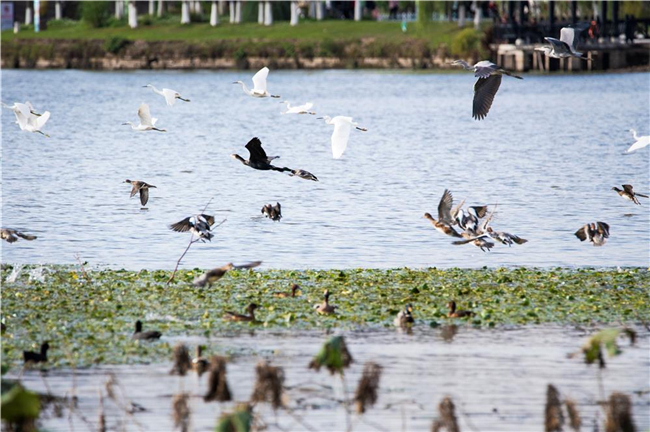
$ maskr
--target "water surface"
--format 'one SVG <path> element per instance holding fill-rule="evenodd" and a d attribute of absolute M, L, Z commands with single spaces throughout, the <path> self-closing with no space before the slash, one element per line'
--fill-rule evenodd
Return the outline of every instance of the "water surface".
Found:
<path fill-rule="evenodd" d="M 354 131 L 342 160 L 332 160 L 329 140 L 333 128 L 312 116 L 282 116 L 279 100 L 246 97 L 233 80 L 250 80 L 252 72 L 114 72 L 2 70 L 3 101 L 27 101 L 53 114 L 45 129 L 51 138 L 19 131 L 11 111 L 2 112 L 2 226 L 27 229 L 40 237 L 36 242 L 2 243 L 2 261 L 16 263 L 73 263 L 77 255 L 92 264 L 131 268 L 172 268 L 190 236 L 170 231 L 166 226 L 203 209 L 227 221 L 217 231 L 212 243 L 194 245 L 182 263 L 187 267 L 210 267 L 232 261 L 263 260 L 266 268 L 436 267 L 521 266 L 648 266 L 648 200 L 639 207 L 619 197 L 610 187 L 630 182 L 640 192 L 648 192 L 649 148 L 624 156 L 623 151 L 633 142 L 629 128 L 648 134 L 650 82 L 648 73 L 547 76 L 526 76 L 523 81 L 505 78 L 486 121 L 471 119 L 472 74 L 428 74 L 376 71 L 271 71 L 268 89 L 297 104 L 313 100 L 317 114 L 351 115 L 369 132 Z M 486 254 L 471 245 L 455 246 L 421 217 L 426 210 L 434 214 L 445 187 L 470 204 L 499 204 L 492 226 L 530 239 L 528 244 L 511 248 L 499 245 Z M 229 157 L 232 152 L 247 155 L 244 145 L 258 135 L 269 155 L 281 155 L 280 165 L 314 172 L 321 182 L 309 182 L 280 173 L 251 170 Z M 578 242 L 572 233 L 583 224 L 598 220 L 611 224 L 611 238 L 602 249 Z M 147 102 L 167 133 L 136 133 L 120 123 L 135 120 L 139 103 Z M 121 182 L 126 178 L 144 180 L 155 185 L 146 211 L 141 210 L 137 198 L 129 199 L 130 186 Z M 141 87 L 148 83 L 177 90 L 193 101 L 167 108 L 161 96 Z M 281 202 L 284 219 L 276 223 L 259 217 L 262 205 Z"/>

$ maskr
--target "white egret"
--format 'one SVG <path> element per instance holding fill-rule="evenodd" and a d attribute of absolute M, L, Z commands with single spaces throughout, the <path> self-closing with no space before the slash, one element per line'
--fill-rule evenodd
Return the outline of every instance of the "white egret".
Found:
<path fill-rule="evenodd" d="M 628 130 L 631 131 L 636 142 L 626 151 L 626 153 L 630 153 L 631 152 L 645 147 L 649 145 L 650 143 L 650 135 L 644 136 L 638 136 L 636 131 L 633 129 Z"/>
<path fill-rule="evenodd" d="M 287 110 L 281 114 L 306 114 L 315 115 L 316 113 L 309 110 L 313 107 L 313 103 L 308 102 L 303 105 L 297 106 L 292 107 L 289 101 L 285 101 L 281 103 L 286 104 Z"/>
<path fill-rule="evenodd" d="M 156 87 L 151 84 L 147 84 L 145 87 L 151 88 L 155 93 L 162 95 L 165 99 L 168 106 L 173 106 L 178 98 L 179 99 L 185 102 L 190 102 L 190 100 L 182 97 L 179 93 L 174 90 L 163 88 L 162 90 L 158 90 Z"/>
<path fill-rule="evenodd" d="M 1 104 L 5 107 L 13 111 L 16 118 L 16 122 L 23 131 L 39 133 L 49 138 L 49 135 L 42 132 L 41 130 L 50 117 L 50 113 L 48 110 L 42 114 L 38 114 L 30 102 L 22 103 L 15 102 L 13 105 Z"/>
<path fill-rule="evenodd" d="M 268 67 L 264 67 L 255 74 L 252 79 L 253 83 L 253 89 L 251 90 L 241 81 L 237 81 L 232 84 L 240 84 L 243 90 L 247 95 L 255 97 L 265 97 L 280 98 L 280 95 L 274 95 L 270 94 L 267 90 L 267 79 L 269 72 Z"/>
<path fill-rule="evenodd" d="M 462 60 L 455 60 L 450 64 L 462 66 L 465 70 L 475 72 L 475 77 L 479 78 L 475 84 L 474 89 L 473 108 L 472 117 L 477 120 L 483 120 L 487 115 L 502 81 L 502 75 L 507 75 L 519 79 L 523 79 L 522 77 L 514 74 L 504 69 L 489 61 L 481 61 L 472 66 Z"/>
<path fill-rule="evenodd" d="M 550 37 L 543 38 L 551 44 L 551 46 L 536 47 L 535 50 L 544 52 L 546 56 L 554 58 L 565 58 L 574 57 L 583 59 L 591 62 L 591 59 L 582 56 L 582 53 L 575 51 L 575 29 L 568 27 L 561 28 L 560 36 L 560 40 Z"/>
<path fill-rule="evenodd" d="M 152 117 L 150 111 L 149 106 L 143 102 L 138 109 L 138 114 L 140 121 L 140 125 L 135 125 L 130 122 L 126 122 L 121 125 L 130 125 L 133 130 L 140 131 L 146 131 L 153 130 L 161 132 L 166 132 L 166 130 L 157 128 L 155 126 L 157 119 Z"/>
<path fill-rule="evenodd" d="M 330 125 L 334 125 L 334 131 L 331 137 L 331 139 L 333 158 L 337 159 L 341 158 L 347 146 L 352 126 L 361 131 L 367 131 L 367 129 L 358 126 L 358 123 L 352 121 L 352 117 L 338 116 L 332 118 L 328 116 L 320 117 L 318 119 L 324 119 L 326 124 Z"/>
<path fill-rule="evenodd" d="M 37 113 L 31 103 L 28 101 L 24 103 L 15 102 L 12 106 L 2 103 L 2 106 L 11 110 L 15 112 L 18 111 L 22 113 L 25 117 L 29 117 L 29 113 L 35 116 L 39 116 L 42 114 Z"/>

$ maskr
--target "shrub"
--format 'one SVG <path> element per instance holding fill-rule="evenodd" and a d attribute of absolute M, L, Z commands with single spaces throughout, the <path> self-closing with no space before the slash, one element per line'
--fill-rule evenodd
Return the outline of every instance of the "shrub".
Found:
<path fill-rule="evenodd" d="M 467 28 L 459 32 L 454 38 L 451 43 L 451 51 L 453 55 L 467 57 L 478 57 L 481 52 L 481 33 L 471 28 Z"/>
<path fill-rule="evenodd" d="M 105 41 L 104 46 L 105 51 L 114 54 L 116 54 L 126 46 L 129 44 L 129 40 L 125 38 L 118 36 L 113 36 Z"/>
<path fill-rule="evenodd" d="M 97 28 L 106 26 L 110 17 L 109 6 L 109 1 L 87 1 L 81 3 L 81 18 L 92 27 Z"/>

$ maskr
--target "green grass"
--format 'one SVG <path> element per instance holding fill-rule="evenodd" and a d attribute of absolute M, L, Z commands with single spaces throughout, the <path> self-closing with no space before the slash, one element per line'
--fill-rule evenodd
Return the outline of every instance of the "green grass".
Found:
<path fill-rule="evenodd" d="M 232 24 L 223 22 L 214 28 L 205 23 L 195 23 L 185 25 L 167 20 L 165 24 L 157 23 L 132 29 L 125 27 L 90 28 L 83 23 L 79 23 L 46 30 L 39 33 L 31 31 L 22 31 L 16 35 L 10 30 L 2 31 L 2 39 L 8 41 L 19 39 L 77 39 L 81 40 L 96 39 L 104 40 L 114 36 L 119 36 L 132 40 L 158 41 L 163 40 L 188 41 L 203 41 L 219 39 L 264 40 L 302 40 L 317 41 L 329 38 L 339 40 L 347 40 L 371 38 L 395 41 L 404 41 L 415 38 L 428 40 L 435 43 L 448 43 L 459 30 L 455 23 L 430 23 L 423 28 L 416 30 L 416 24 L 410 22 L 406 33 L 401 32 L 401 24 L 397 22 L 353 21 L 331 20 L 318 22 L 314 21 L 303 21 L 297 26 L 291 27 L 288 22 L 277 22 L 268 27 L 252 23 Z"/>
<path fill-rule="evenodd" d="M 130 339 L 135 320 L 150 316 L 144 328 L 161 330 L 166 336 L 207 336 L 252 328 L 297 331 L 335 327 L 345 329 L 391 327 L 394 316 L 407 303 L 412 303 L 417 327 L 425 330 L 448 322 L 489 328 L 504 325 L 637 323 L 650 321 L 650 303 L 647 288 L 650 284 L 650 274 L 647 269 L 604 270 L 464 269 L 305 271 L 231 271 L 211 288 L 196 288 L 190 282 L 203 271 L 197 269 L 179 272 L 174 283 L 167 287 L 168 271 L 140 271 L 109 270 L 88 272 L 92 282 L 86 281 L 73 267 L 47 267 L 45 282 L 29 281 L 28 269 L 23 269 L 17 281 L 12 283 L 3 282 L 2 297 L 3 321 L 8 328 L 2 338 L 3 362 L 14 364 L 20 361 L 21 350 L 35 348 L 44 340 L 50 341 L 52 365 L 86 366 L 95 363 L 118 364 L 168 359 L 170 348 L 165 342 L 139 343 Z M 225 322 L 222 317 L 225 310 L 243 311 L 250 302 L 257 302 L 259 324 Z M 331 303 L 339 307 L 336 316 L 319 316 L 312 308 L 321 301 L 324 288 L 332 292 Z M 470 319 L 447 319 L 445 304 L 452 299 L 456 300 L 460 308 L 474 311 L 476 315 Z M 276 291 L 287 291 L 293 281 L 302 287 L 302 296 L 280 300 L 271 294 Z M 5 264 L 0 275 L 4 282 L 13 268 Z"/>

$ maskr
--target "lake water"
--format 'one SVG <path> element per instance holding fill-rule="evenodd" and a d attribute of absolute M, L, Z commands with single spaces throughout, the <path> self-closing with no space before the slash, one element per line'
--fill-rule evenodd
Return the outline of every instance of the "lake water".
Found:
<path fill-rule="evenodd" d="M 53 113 L 45 130 L 52 138 L 20 131 L 10 110 L 2 110 L 2 227 L 25 228 L 39 237 L 35 242 L 2 243 L 3 263 L 73 263 L 76 255 L 93 265 L 131 268 L 172 268 L 189 241 L 189 234 L 170 231 L 167 226 L 201 210 L 211 200 L 206 212 L 226 220 L 211 243 L 194 245 L 183 261 L 184 267 L 210 267 L 233 261 L 263 260 L 266 268 L 548 266 L 648 266 L 649 200 L 638 206 L 619 197 L 611 188 L 629 182 L 638 191 L 648 193 L 649 148 L 625 156 L 623 152 L 633 143 L 629 128 L 648 135 L 650 73 L 547 76 L 526 76 L 523 82 L 505 77 L 487 119 L 478 123 L 471 118 L 473 75 L 372 71 L 271 71 L 268 89 L 295 104 L 314 101 L 317 114 L 353 116 L 368 132 L 353 131 L 344 158 L 332 160 L 330 141 L 332 127 L 310 115 L 283 116 L 279 100 L 246 97 L 233 80 L 249 82 L 253 72 L 113 72 L 4 70 L 1 74 L 3 102 L 30 100 L 37 109 Z M 492 226 L 528 238 L 527 244 L 510 248 L 498 244 L 489 254 L 471 245 L 455 246 L 421 217 L 427 211 L 434 214 L 445 187 L 471 205 L 499 203 Z M 290 177 L 283 173 L 254 171 L 229 157 L 236 152 L 248 157 L 244 145 L 257 135 L 269 155 L 281 155 L 279 165 L 309 170 L 321 179 L 318 183 Z M 585 223 L 598 220 L 611 224 L 611 238 L 602 249 L 578 241 L 572 233 Z M 138 133 L 120 123 L 135 120 L 139 103 L 146 102 L 166 133 Z M 129 199 L 130 186 L 121 182 L 126 178 L 143 180 L 155 185 L 146 211 L 141 210 L 137 198 Z M 175 89 L 192 101 L 167 108 L 161 96 L 141 87 L 149 83 Z M 281 202 L 284 216 L 280 223 L 259 218 L 262 205 Z"/>

